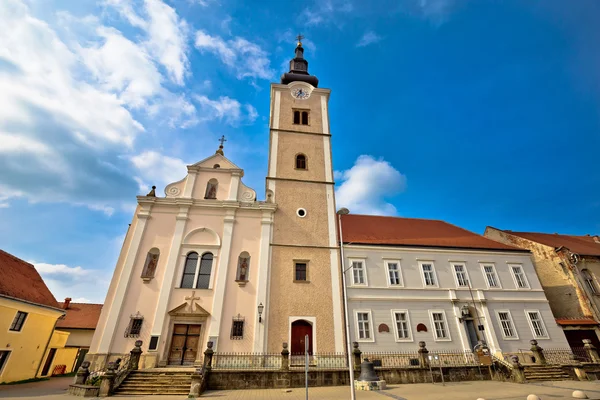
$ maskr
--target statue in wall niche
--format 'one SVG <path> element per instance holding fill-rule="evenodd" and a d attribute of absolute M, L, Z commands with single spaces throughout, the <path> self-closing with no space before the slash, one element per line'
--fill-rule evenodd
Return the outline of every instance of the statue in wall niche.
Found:
<path fill-rule="evenodd" d="M 246 279 L 248 267 L 247 263 L 248 259 L 246 258 L 242 258 L 241 260 L 240 269 L 239 280 L 245 281 Z"/>
<path fill-rule="evenodd" d="M 208 182 L 205 197 L 205 199 L 216 199 L 217 189 L 217 185 L 219 185 L 215 182 Z"/>
<path fill-rule="evenodd" d="M 146 264 L 142 274 L 142 278 L 153 278 L 155 274 L 157 266 L 159 255 L 157 254 L 148 253 L 146 261 Z"/>

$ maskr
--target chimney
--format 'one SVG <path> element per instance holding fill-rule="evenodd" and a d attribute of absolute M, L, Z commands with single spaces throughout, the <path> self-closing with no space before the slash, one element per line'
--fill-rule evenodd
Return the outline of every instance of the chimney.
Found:
<path fill-rule="evenodd" d="M 69 297 L 66 297 L 68 298 L 65 298 L 63 308 L 63 309 L 67 310 L 70 304 L 70 302 L 73 300 Z"/>
<path fill-rule="evenodd" d="M 600 236 L 596 235 L 593 236 L 595 242 L 599 244 L 600 244 Z"/>

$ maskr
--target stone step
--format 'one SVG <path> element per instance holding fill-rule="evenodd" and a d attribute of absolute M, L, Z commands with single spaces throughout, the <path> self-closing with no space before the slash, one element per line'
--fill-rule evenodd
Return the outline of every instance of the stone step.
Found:
<path fill-rule="evenodd" d="M 185 391 L 161 391 L 157 392 L 143 391 L 134 390 L 122 391 L 117 390 L 115 393 L 119 395 L 128 396 L 136 396 L 159 395 L 179 395 L 186 396 L 189 394 L 189 390 Z"/>

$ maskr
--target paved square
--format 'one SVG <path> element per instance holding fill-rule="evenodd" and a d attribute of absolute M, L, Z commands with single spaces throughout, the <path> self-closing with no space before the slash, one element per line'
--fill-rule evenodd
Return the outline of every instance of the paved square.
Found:
<path fill-rule="evenodd" d="M 600 382 L 557 381 L 534 384 L 520 384 L 486 381 L 474 381 L 470 382 L 449 383 L 444 386 L 440 384 L 423 384 L 389 385 L 389 389 L 381 392 L 357 392 L 357 400 L 419 400 L 423 399 L 432 400 L 475 400 L 481 397 L 487 400 L 525 400 L 528 395 L 533 393 L 538 395 L 542 400 L 563 399 L 572 399 L 571 395 L 574 390 L 582 390 L 586 392 L 590 399 L 600 399 Z M 18 385 L 0 386 L 0 398 L 13 399 L 58 400 L 74 400 L 79 398 L 66 394 L 67 389 L 73 378 L 54 378 L 49 381 Z M 277 399 L 298 400 L 305 399 L 305 390 L 301 388 L 295 388 L 288 392 L 283 389 L 222 391 L 210 391 L 204 394 L 201 398 L 225 400 L 273 400 Z M 350 396 L 348 387 L 321 387 L 317 388 L 309 388 L 309 399 L 348 400 Z M 115 399 L 178 400 L 184 400 L 186 396 L 114 396 Z"/>

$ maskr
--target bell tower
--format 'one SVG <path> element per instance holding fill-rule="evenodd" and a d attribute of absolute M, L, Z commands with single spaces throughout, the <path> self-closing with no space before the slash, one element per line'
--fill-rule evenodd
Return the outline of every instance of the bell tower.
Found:
<path fill-rule="evenodd" d="M 319 80 L 308 72 L 308 61 L 304 59 L 304 49 L 299 35 L 294 57 L 290 62 L 290 70 L 282 75 L 280 84 L 271 83 L 270 104 L 270 145 L 268 174 L 266 178 L 267 199 L 276 203 L 277 207 L 273 221 L 269 291 L 264 323 L 268 338 L 263 350 L 271 352 L 280 351 L 282 342 L 289 343 L 291 353 L 303 352 L 306 345 L 312 353 L 323 352 L 344 352 L 339 254 L 337 244 L 334 189 L 328 108 L 330 89 L 318 88 Z M 306 334 L 310 342 L 305 343 Z"/>

